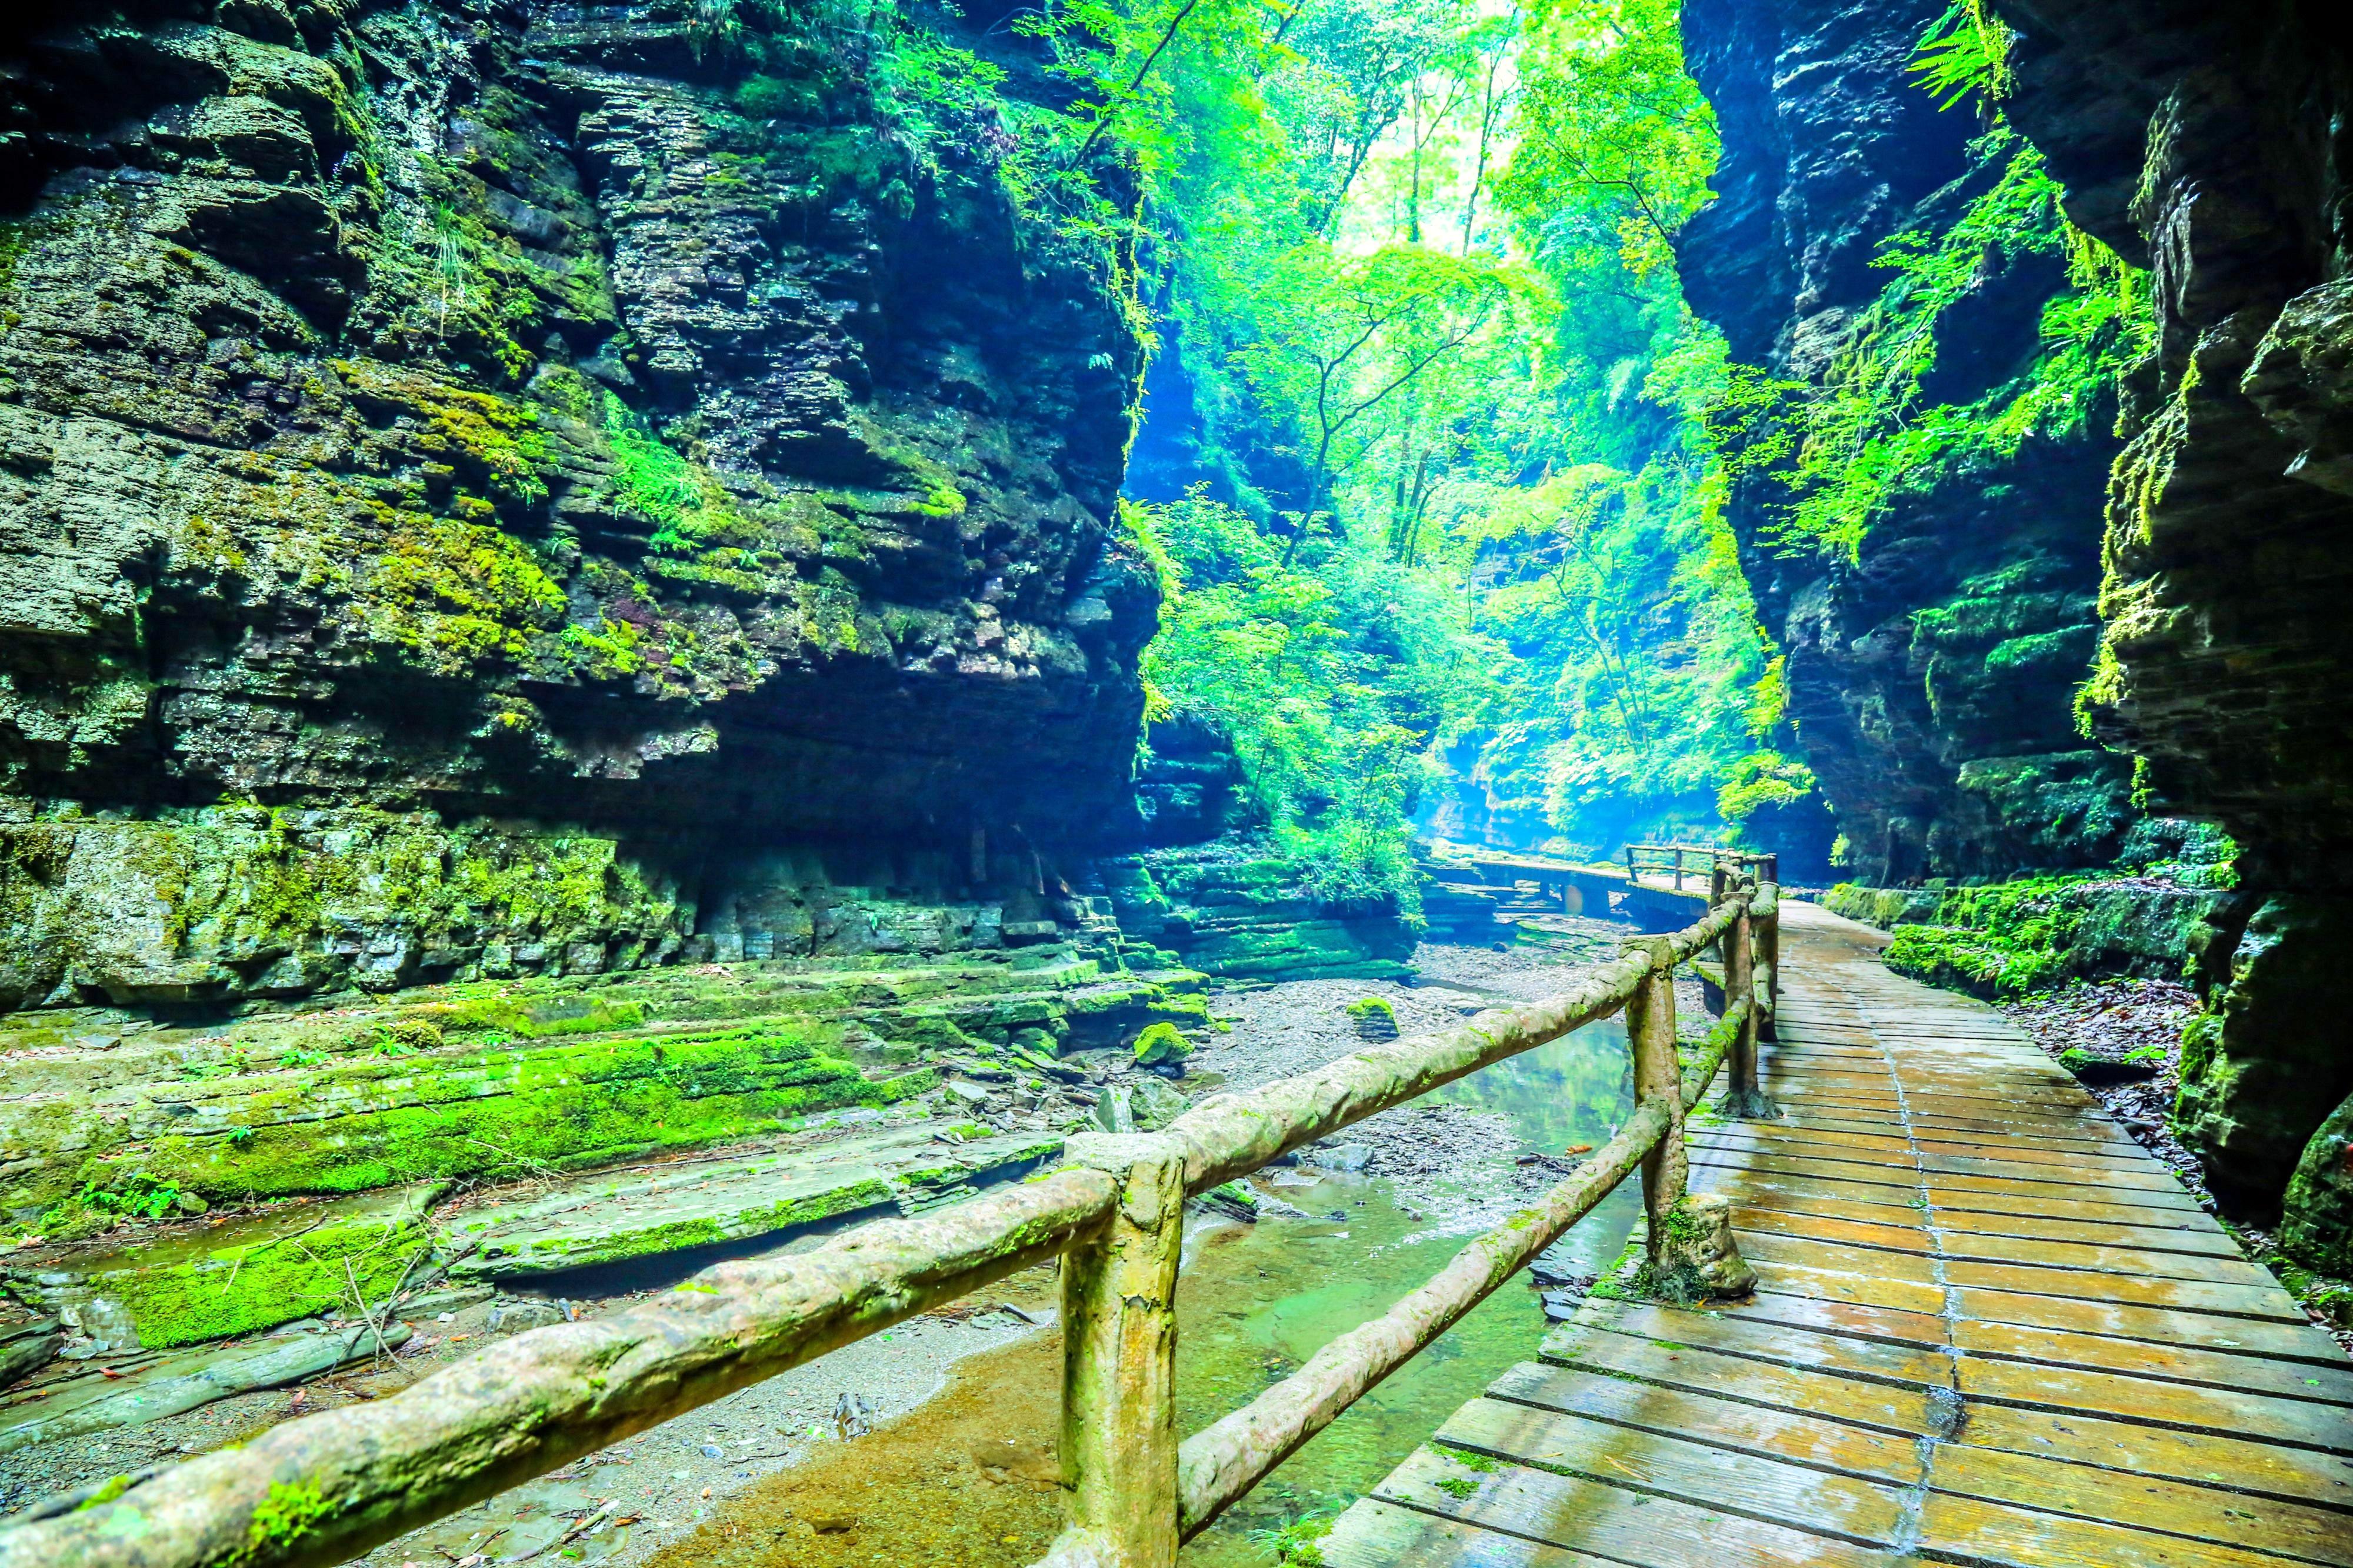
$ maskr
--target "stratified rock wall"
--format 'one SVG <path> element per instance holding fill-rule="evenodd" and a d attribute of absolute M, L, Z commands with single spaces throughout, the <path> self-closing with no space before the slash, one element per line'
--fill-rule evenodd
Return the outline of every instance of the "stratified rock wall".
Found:
<path fill-rule="evenodd" d="M 1736 484 L 1730 515 L 1760 611 L 1787 654 L 1790 716 L 1849 846 L 1848 874 L 1873 883 L 2105 864 L 2132 822 L 2124 763 L 2082 741 L 2069 708 L 2097 643 L 2098 507 L 2114 444 L 2105 411 L 2094 411 L 2083 436 L 2029 439 L 2010 462 L 1952 467 L 1927 487 L 1897 493 L 1851 561 L 1825 552 L 1783 552 L 1771 539 L 1775 508 L 1788 498 L 1769 473 Z M 1694 309 L 1723 329 L 1735 359 L 1817 387 L 1873 324 L 1866 313 L 1888 280 L 1873 260 L 1897 233 L 1943 234 L 1999 173 L 1970 143 L 1985 127 L 1968 108 L 1941 110 L 1908 70 L 1919 38 L 1947 10 L 1941 0 L 1686 0 L 1683 13 L 1688 65 L 1717 110 L 1724 144 L 1714 204 L 1693 219 L 1677 244 L 1683 289 Z M 1989 258 L 1937 330 L 1936 401 L 1965 405 L 2023 373 L 2037 352 L 2040 309 L 2065 282 L 2056 258 Z"/>
<path fill-rule="evenodd" d="M 159 932 L 154 984 L 218 999 L 347 979 L 371 949 L 444 952 L 431 975 L 466 973 L 489 952 L 595 948 L 597 966 L 680 952 L 699 909 L 751 896 L 700 879 L 743 847 L 848 839 L 940 847 L 974 872 L 1124 833 L 1156 587 L 1113 521 L 1141 348 L 1108 251 L 1017 206 L 998 174 L 1001 125 L 912 126 L 877 95 L 865 35 L 780 39 L 752 54 L 695 31 L 729 6 L 351 0 L 199 3 L 21 12 L 0 28 L 0 779 L 16 832 L 0 875 L 1 1006 L 112 986 L 81 963 L 118 906 Z M 340 927 L 216 856 L 266 859 L 365 879 L 369 846 L 398 839 L 454 886 L 603 845 L 543 918 L 516 915 L 491 887 L 451 921 L 343 896 Z"/>
<path fill-rule="evenodd" d="M 2206 959 L 2211 1006 L 2186 1051 L 2179 1117 L 2183 1140 L 2205 1157 L 2217 1194 L 2262 1218 L 2278 1208 L 2292 1170 L 2281 1239 L 2307 1260 L 2353 1270 L 2353 1212 L 2343 1153 L 2353 1091 L 2353 1013 L 2342 1002 L 2343 955 L 2353 930 L 2353 725 L 2345 708 L 2353 659 L 2353 70 L 2341 7 L 2171 0 L 2121 8 L 2097 0 L 1996 0 L 2000 14 L 2021 31 L 2009 113 L 2046 152 L 2075 222 L 2155 271 L 2160 351 L 2126 412 L 2130 444 L 2116 464 L 2106 512 L 2104 649 L 2093 717 L 2103 734 L 2146 758 L 2148 785 L 2175 810 L 2215 817 L 2240 841 L 2246 889 Z"/>

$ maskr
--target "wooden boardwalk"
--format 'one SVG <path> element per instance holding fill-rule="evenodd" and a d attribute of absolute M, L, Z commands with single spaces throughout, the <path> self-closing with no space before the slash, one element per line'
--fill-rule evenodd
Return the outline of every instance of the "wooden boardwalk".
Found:
<path fill-rule="evenodd" d="M 1761 1280 L 1754 1299 L 1704 1312 L 1594 1300 L 1345 1514 L 1321 1548 L 1330 1568 L 1458 1564 L 1489 1568 L 1736 1568 L 1747 1564 L 1965 1563 L 2040 1568 L 2240 1568 L 2290 1563 L 2353 1566 L 2353 1363 L 2076 1084 L 1989 1007 L 1892 976 L 1873 958 L 1875 934 L 1805 904 L 1784 903 L 1782 1039 L 1764 1061 L 1787 1120 L 1693 1129 L 1693 1184 L 1733 1198 L 1739 1244 Z"/>

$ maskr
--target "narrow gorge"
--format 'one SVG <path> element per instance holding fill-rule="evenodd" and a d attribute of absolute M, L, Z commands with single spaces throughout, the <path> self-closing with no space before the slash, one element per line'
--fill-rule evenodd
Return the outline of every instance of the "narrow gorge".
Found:
<path fill-rule="evenodd" d="M 2310 1330 L 2353 1346 L 2353 1016 L 2334 985 L 2353 930 L 2353 54 L 2325 5 L 2069 0 L 27 0 L 0 20 L 0 1568 L 67 1521 L 275 1432 L 489 1377 L 544 1329 L 617 1321 L 747 1266 L 854 1256 L 878 1226 L 966 1215 L 1307 1076 L 1559 1008 L 1733 898 L 1757 915 L 1661 961 L 1687 1068 L 1777 1004 L 1771 929 L 1976 1005 L 2136 1160 L 2146 1152 Z M 204 1563 L 1031 1563 L 1060 1539 L 1082 1436 L 1059 1393 L 1071 1258 L 1026 1255 L 956 1300 L 902 1289 L 810 1360 L 721 1372 L 689 1404 L 561 1460 L 515 1458 L 444 1518 L 304 1541 L 340 1508 L 299 1477 Z M 1302 1141 L 1182 1200 L 1176 1418 L 1188 1433 L 1301 1370 L 1651 1114 L 1632 1010 Z M 1185 1568 L 1457 1559 L 1364 1546 L 1363 1511 L 1457 1408 L 1594 1304 L 1653 1294 L 1657 1228 L 1630 1180 L 1402 1370 L 1181 1549 Z M 2343 1562 L 2353 1499 L 2278 1482 L 2316 1533 L 2280 1562 Z M 1778 1112 L 1737 1082 L 1694 1136 Z M 2052 1537 L 1938 1561 L 2076 1562 Z M 2274 1560 L 2221 1522 L 2189 1534 L 2236 1563 Z M 1527 1524 L 1532 1563 L 1609 1552 Z"/>

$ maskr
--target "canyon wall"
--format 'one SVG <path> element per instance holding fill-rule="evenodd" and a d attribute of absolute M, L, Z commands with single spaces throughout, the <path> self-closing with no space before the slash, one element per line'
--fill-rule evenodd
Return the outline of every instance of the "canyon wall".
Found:
<path fill-rule="evenodd" d="M 2007 111 L 2047 153 L 2074 223 L 2154 271 L 2159 349 L 2125 410 L 2129 437 L 2107 494 L 2102 611 L 2106 620 L 2091 715 L 2102 736 L 2146 759 L 2146 786 L 2171 809 L 2217 819 L 2242 845 L 2242 887 L 2201 959 L 2209 1001 L 2185 1051 L 2179 1123 L 2226 1202 L 2260 1220 L 2278 1215 L 2290 1255 L 2338 1273 L 2353 1272 L 2353 1022 L 2337 985 L 2353 929 L 2353 729 L 2344 705 L 2353 654 L 2353 62 L 2337 8 L 2292 3 L 2226 5 L 2175 0 L 2126 8 L 2084 0 L 1998 0 L 1998 13 L 2020 31 Z"/>
<path fill-rule="evenodd" d="M 1786 656 L 1789 716 L 1847 844 L 1846 876 L 1873 884 L 2107 863 L 2134 821 L 2126 763 L 2079 736 L 2070 704 L 2098 642 L 2099 507 L 2112 455 L 2112 408 L 2092 408 L 2064 435 L 2032 433 L 2002 461 L 1967 457 L 1927 464 L 1892 491 L 1855 551 L 1785 543 L 1777 525 L 1789 501 L 1786 468 L 1740 447 L 1767 432 L 1735 433 L 1736 479 L 1729 513 L 1761 616 Z M 1938 244 L 2008 172 L 2012 151 L 1978 142 L 1988 126 L 1967 104 L 1941 110 L 1907 70 L 1919 38 L 1945 13 L 1944 0 L 1686 0 L 1683 13 L 1688 67 L 1715 107 L 1724 144 L 1713 203 L 1688 224 L 1676 244 L 1684 292 L 1694 310 L 1723 329 L 1734 361 L 1760 369 L 1799 400 L 1820 397 L 1861 350 L 1894 327 L 1885 250 L 1900 235 Z M 1957 300 L 1935 320 L 1935 367 L 1922 386 L 1922 403 L 1961 410 L 1993 405 L 2034 372 L 2044 305 L 2066 287 L 2066 267 L 2054 244 L 2022 252 L 1989 247 Z"/>
<path fill-rule="evenodd" d="M 0 1007 L 77 1000 L 198 1002 L 503 973 L 576 973 L 702 952 L 854 950 L 873 930 L 850 906 L 901 896 L 950 908 L 934 946 L 998 940 L 1001 925 L 1061 919 L 1044 856 L 1134 837 L 1139 649 L 1155 626 L 1156 585 L 1113 516 L 1144 346 L 1104 245 L 1016 202 L 998 165 L 1011 143 L 993 110 L 913 111 L 878 86 L 864 32 L 748 33 L 730 5 L 226 0 L 20 11 L 0 27 Z"/>

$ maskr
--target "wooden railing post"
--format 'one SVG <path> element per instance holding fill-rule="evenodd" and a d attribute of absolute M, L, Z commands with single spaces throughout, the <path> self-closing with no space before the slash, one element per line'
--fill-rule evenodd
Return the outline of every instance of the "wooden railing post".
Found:
<path fill-rule="evenodd" d="M 1760 883 L 1750 908 L 1755 925 L 1755 988 L 1761 1015 L 1757 1029 L 1757 1037 L 1767 1040 L 1778 1039 L 1774 1026 L 1778 1011 L 1778 885 L 1768 879 Z"/>
<path fill-rule="evenodd" d="M 1071 1249 L 1063 1260 L 1064 1378 L 1060 1455 L 1067 1510 L 1067 1527 L 1038 1568 L 1173 1568 L 1177 1549 L 1177 1440 L 1174 1397 L 1176 1325 L 1174 1296 L 1181 1247 L 1185 1184 L 1184 1144 L 1166 1135 L 1082 1134 L 1068 1141 L 1068 1162 L 1104 1171 L 1122 1183 L 1120 1199 L 1102 1233 Z"/>
<path fill-rule="evenodd" d="M 1751 901 L 1736 914 L 1724 939 L 1724 990 L 1727 1010 L 1743 997 L 1750 999 L 1751 1006 L 1727 1053 L 1728 1083 L 1723 1107 L 1726 1115 L 1742 1120 L 1778 1119 L 1779 1108 L 1762 1091 L 1758 1082 L 1757 1046 L 1760 1021 L 1753 944 L 1756 936 L 1771 919 L 1760 923 L 1755 919 L 1756 883 L 1747 883 Z"/>
<path fill-rule="evenodd" d="M 1684 852 L 1683 847 L 1679 846 L 1673 849 L 1672 856 L 1673 885 L 1677 891 L 1681 891 L 1683 886 L 1684 871 Z"/>
<path fill-rule="evenodd" d="M 1683 1194 L 1688 1172 L 1672 974 L 1675 959 L 1671 941 L 1663 936 L 1627 942 L 1623 951 L 1643 952 L 1651 965 L 1625 1006 L 1625 1023 L 1633 1058 L 1634 1088 L 1637 1106 L 1659 1103 L 1667 1112 L 1667 1130 L 1641 1166 L 1651 1258 L 1656 1263 L 1668 1229 L 1668 1215 Z"/>

